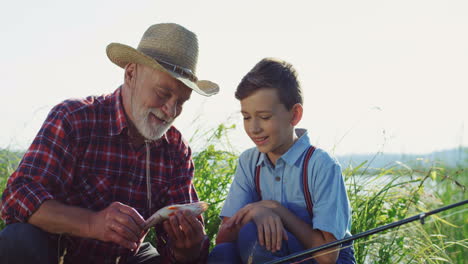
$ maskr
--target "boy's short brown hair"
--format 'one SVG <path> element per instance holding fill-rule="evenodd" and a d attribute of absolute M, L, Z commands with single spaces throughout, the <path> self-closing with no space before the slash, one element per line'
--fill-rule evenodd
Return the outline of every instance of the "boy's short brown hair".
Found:
<path fill-rule="evenodd" d="M 297 103 L 303 104 L 303 99 L 302 92 L 296 71 L 291 64 L 285 61 L 273 58 L 264 58 L 253 67 L 243 78 L 237 88 L 235 96 L 239 101 L 249 96 L 259 89 L 266 88 L 276 89 L 277 91 L 280 102 L 285 105 L 286 109 L 289 110 Z"/>

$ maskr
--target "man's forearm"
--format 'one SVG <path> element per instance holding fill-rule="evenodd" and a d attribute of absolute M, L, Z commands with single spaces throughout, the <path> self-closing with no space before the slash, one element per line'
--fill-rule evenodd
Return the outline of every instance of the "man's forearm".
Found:
<path fill-rule="evenodd" d="M 93 212 L 87 209 L 77 207 L 69 206 L 55 200 L 47 200 L 34 212 L 28 220 L 29 223 L 51 233 L 60 234 L 65 233 L 81 237 L 90 237 L 90 233 L 89 226 L 90 218 Z"/>

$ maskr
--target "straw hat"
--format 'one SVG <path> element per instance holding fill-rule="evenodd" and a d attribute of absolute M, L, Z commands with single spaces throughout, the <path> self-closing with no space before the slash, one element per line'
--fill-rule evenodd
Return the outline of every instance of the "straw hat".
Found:
<path fill-rule="evenodd" d="M 203 80 L 198 80 L 196 73 L 196 67 L 198 56 L 198 43 L 197 36 L 192 32 L 177 24 L 171 23 L 165 23 L 163 24 L 156 24 L 149 27 L 144 34 L 136 50 L 129 46 L 118 43 L 112 43 L 107 46 L 106 53 L 110 60 L 117 65 L 123 68 L 129 63 L 133 63 L 142 64 L 160 70 L 166 71 L 192 89 L 198 93 L 205 96 L 211 96 L 219 92 L 219 86 L 211 81 Z"/>

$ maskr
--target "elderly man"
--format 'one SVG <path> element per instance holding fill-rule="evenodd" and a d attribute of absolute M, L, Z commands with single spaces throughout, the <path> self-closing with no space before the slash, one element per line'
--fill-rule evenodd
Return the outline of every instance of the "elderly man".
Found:
<path fill-rule="evenodd" d="M 205 262 L 209 243 L 204 231 L 202 218 L 185 213 L 177 213 L 168 220 L 156 226 L 156 249 L 148 243 L 141 243 L 146 233 L 143 229 L 144 221 L 153 213 L 166 205 L 187 203 L 199 201 L 192 182 L 194 169 L 190 148 L 172 123 L 181 112 L 185 103 L 190 97 L 193 90 L 202 95 L 209 96 L 218 93 L 218 85 L 209 81 L 198 80 L 195 74 L 198 54 L 198 44 L 196 35 L 182 26 L 175 24 L 155 24 L 145 32 L 137 49 L 122 44 L 112 43 L 107 47 L 107 55 L 112 62 L 125 69 L 123 85 L 111 94 L 97 97 L 93 96 L 80 100 L 67 100 L 54 107 L 16 170 L 9 179 L 2 197 L 2 217 L 7 225 L 0 235 L 0 263 L 146 263 Z"/>

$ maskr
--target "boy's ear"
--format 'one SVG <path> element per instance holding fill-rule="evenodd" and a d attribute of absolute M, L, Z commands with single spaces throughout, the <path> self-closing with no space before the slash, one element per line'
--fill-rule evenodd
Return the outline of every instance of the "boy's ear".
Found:
<path fill-rule="evenodd" d="M 292 114 L 291 125 L 294 126 L 295 126 L 301 121 L 303 113 L 303 108 L 301 104 L 299 103 L 298 103 L 294 105 L 291 110 Z"/>

